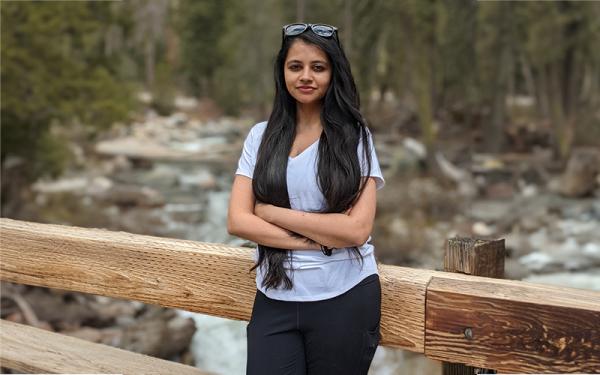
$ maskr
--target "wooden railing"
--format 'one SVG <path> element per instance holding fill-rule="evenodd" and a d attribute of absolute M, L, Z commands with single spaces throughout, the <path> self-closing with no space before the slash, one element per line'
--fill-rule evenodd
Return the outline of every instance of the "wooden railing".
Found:
<path fill-rule="evenodd" d="M 382 345 L 423 353 L 432 359 L 494 369 L 504 372 L 600 372 L 600 292 L 402 267 L 379 265 L 382 288 Z M 249 320 L 255 290 L 254 274 L 247 271 L 252 265 L 251 250 L 222 245 L 101 230 L 0 219 L 1 243 L 1 279 L 5 281 L 69 290 L 138 301 L 239 320 Z M 26 330 L 2 322 L 2 342 L 6 338 L 8 330 Z M 0 358 L 5 364 L 15 360 L 2 349 Z M 149 373 L 129 365 L 122 373 Z M 25 342 L 24 351 L 31 350 Z"/>

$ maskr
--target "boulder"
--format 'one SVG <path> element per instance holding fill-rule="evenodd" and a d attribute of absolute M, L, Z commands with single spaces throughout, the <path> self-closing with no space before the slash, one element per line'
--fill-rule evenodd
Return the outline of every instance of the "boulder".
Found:
<path fill-rule="evenodd" d="M 578 148 L 573 151 L 561 179 L 561 184 L 559 190 L 561 194 L 570 197 L 582 197 L 591 194 L 595 188 L 597 181 L 597 176 L 600 171 L 600 150 L 593 148 Z"/>

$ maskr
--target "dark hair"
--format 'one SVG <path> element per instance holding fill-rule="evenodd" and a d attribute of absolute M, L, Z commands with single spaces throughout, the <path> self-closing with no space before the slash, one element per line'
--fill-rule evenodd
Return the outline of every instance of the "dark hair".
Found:
<path fill-rule="evenodd" d="M 288 158 L 296 133 L 296 101 L 288 92 L 285 84 L 284 67 L 289 48 L 296 40 L 315 45 L 325 52 L 331 64 L 332 74 L 329 86 L 324 97 L 320 115 L 323 128 L 318 147 L 318 185 L 326 200 L 326 207 L 321 213 L 342 213 L 354 204 L 364 189 L 366 182 L 361 184 L 361 169 L 357 152 L 358 145 L 361 137 L 367 165 L 366 175 L 370 176 L 371 168 L 370 152 L 366 122 L 359 111 L 360 101 L 348 61 L 339 42 L 334 38 L 326 38 L 316 35 L 309 29 L 304 33 L 284 39 L 274 65 L 275 93 L 273 108 L 260 144 L 252 184 L 257 201 L 291 209 L 287 188 L 286 173 Z M 286 289 L 291 289 L 293 285 L 284 268 L 284 261 L 291 263 L 290 250 L 274 248 L 258 244 L 259 255 L 256 263 L 251 270 L 261 266 L 267 269 L 262 285 L 266 288 L 276 288 L 283 282 Z M 354 247 L 350 249 L 362 263 L 362 257 L 358 248 Z M 305 238 L 297 233 L 291 233 L 294 237 Z"/>

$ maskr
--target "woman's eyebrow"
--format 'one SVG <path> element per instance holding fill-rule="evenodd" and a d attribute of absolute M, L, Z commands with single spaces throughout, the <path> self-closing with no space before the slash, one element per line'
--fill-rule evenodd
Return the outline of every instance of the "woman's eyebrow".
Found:
<path fill-rule="evenodd" d="M 318 63 L 324 64 L 328 64 L 328 62 L 327 61 L 319 60 L 314 60 L 310 62 L 311 64 Z M 302 61 L 298 60 L 290 60 L 285 64 L 296 63 L 303 63 Z"/>

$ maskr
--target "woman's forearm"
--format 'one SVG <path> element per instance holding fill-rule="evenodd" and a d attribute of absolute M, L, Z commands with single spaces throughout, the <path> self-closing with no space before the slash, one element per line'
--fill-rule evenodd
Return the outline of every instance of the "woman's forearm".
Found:
<path fill-rule="evenodd" d="M 344 247 L 359 246 L 363 244 L 368 236 L 364 228 L 361 228 L 360 224 L 350 216 L 342 213 L 314 213 L 273 206 L 269 206 L 269 215 L 265 220 L 275 225 L 300 234 L 328 247 L 340 248 Z"/>
<path fill-rule="evenodd" d="M 268 222 L 255 215 L 248 214 L 240 216 L 236 219 L 236 223 L 230 231 L 230 234 L 249 240 L 262 245 L 283 249 L 296 250 L 320 250 L 320 245 L 308 238 L 297 238 L 292 235 L 289 230 Z"/>

